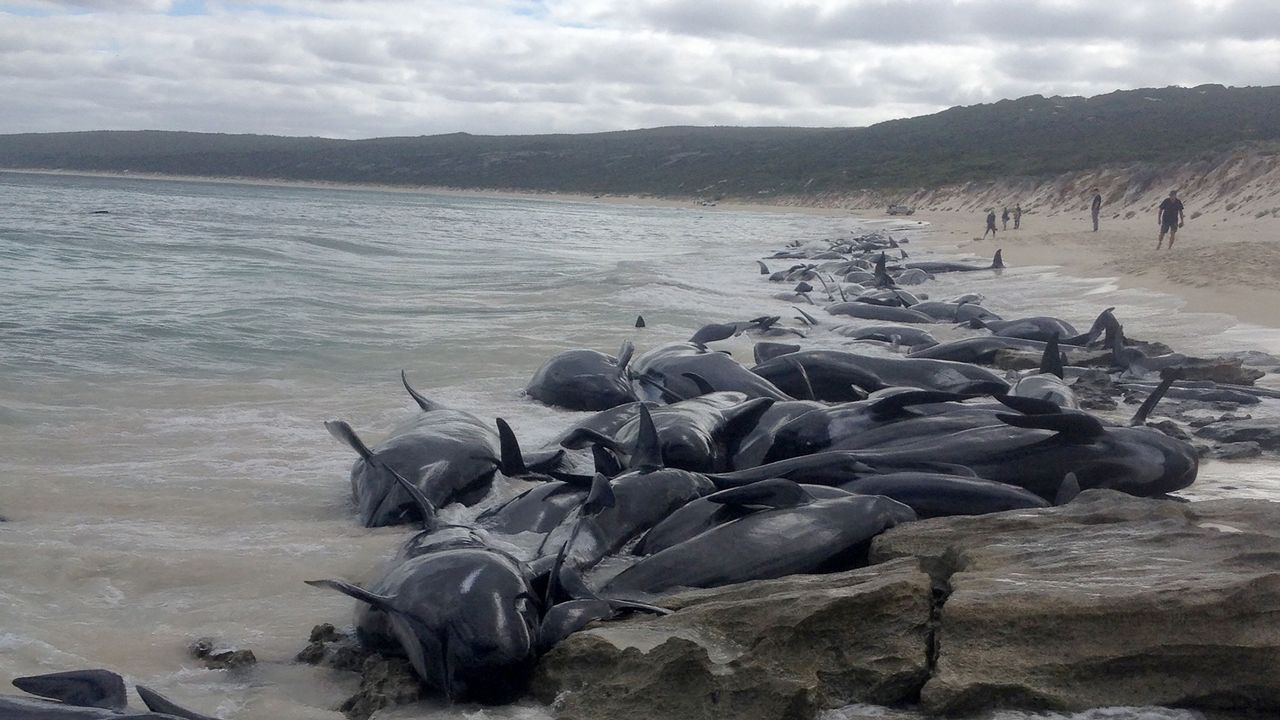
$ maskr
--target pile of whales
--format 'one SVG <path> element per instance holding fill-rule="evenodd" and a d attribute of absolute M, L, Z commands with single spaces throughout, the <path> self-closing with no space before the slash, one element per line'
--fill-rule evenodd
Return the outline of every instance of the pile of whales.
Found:
<path fill-rule="evenodd" d="M 369 650 L 406 658 L 427 688 L 445 700 L 504 704 L 520 698 L 539 657 L 578 629 L 630 613 L 663 613 L 662 596 L 676 588 L 707 588 L 796 574 L 838 571 L 864 564 L 870 540 L 891 527 L 925 518 L 1034 509 L 1068 502 L 1084 488 L 1109 488 L 1140 496 L 1161 496 L 1190 486 L 1197 476 L 1198 456 L 1190 445 L 1144 425 L 1165 392 L 1195 392 L 1195 385 L 1178 384 L 1171 358 L 1147 356 L 1128 342 L 1112 308 L 1101 311 L 1086 333 L 1055 317 L 1001 318 L 974 293 L 932 302 L 919 289 L 940 273 L 1000 273 L 1005 266 L 999 250 L 989 265 L 913 261 L 893 237 L 877 233 L 815 245 L 796 244 L 759 261 L 761 281 L 791 286 L 773 297 L 796 305 L 794 319 L 774 315 L 706 324 L 685 340 L 639 350 L 631 339 L 615 355 L 575 348 L 551 357 L 534 373 L 524 391 L 531 401 L 582 413 L 545 446 L 526 452 L 509 422 L 440 405 L 400 376 L 414 413 L 371 446 L 342 419 L 324 423 L 329 433 L 356 454 L 349 478 L 357 517 L 365 528 L 408 525 L 415 529 L 390 560 L 361 583 L 322 578 L 309 583 L 356 599 L 355 637 Z M 15 681 L 16 685 L 53 701 L 0 696 L 0 717 L 107 718 L 124 712 L 123 693 L 102 670 Z M 1110 350 L 1114 372 L 1149 394 L 1131 421 L 1122 425 L 1082 410 L 1072 386 L 1074 354 Z M 984 366 L 1002 349 L 1039 353 L 1039 369 L 1012 375 Z M 201 718 L 145 691 L 150 717 Z M 927 329 L 946 324 L 986 334 L 940 343 Z M 752 341 L 754 363 L 748 366 L 712 344 Z M 37 705 L 45 715 L 13 715 Z M 784 259 L 793 264 L 775 272 L 768 265 Z M 450 505 L 473 509 L 470 513 L 441 512 Z"/>
<path fill-rule="evenodd" d="M 412 523 L 419 527 L 389 562 L 362 585 L 332 578 L 311 582 L 357 599 L 356 635 L 365 647 L 406 657 L 427 687 L 448 700 L 506 703 L 519 697 L 539 655 L 587 624 L 629 613 L 663 613 L 662 596 L 676 588 L 706 588 L 794 574 L 843 570 L 863 563 L 870 540 L 890 527 L 924 518 L 1040 508 L 1069 501 L 1083 489 L 1104 487 L 1144 496 L 1166 495 L 1193 483 L 1198 459 L 1190 445 L 1143 425 L 1173 377 L 1161 378 L 1131 424 L 1122 426 L 1081 410 L 1070 385 L 1073 350 L 1114 346 L 1118 361 L 1135 364 L 1112 309 L 1101 313 L 1086 333 L 1054 317 L 1000 318 L 974 294 L 935 302 L 902 286 L 919 286 L 940 273 L 999 273 L 1005 266 L 1000 252 L 989 265 L 911 261 L 893 238 L 875 234 L 814 247 L 794 246 L 758 262 L 766 281 L 794 284 L 777 298 L 796 303 L 795 325 L 776 315 L 706 324 L 685 340 L 639 349 L 628 339 L 615 355 L 575 348 L 552 357 L 536 370 L 524 391 L 530 400 L 583 413 L 546 446 L 527 453 L 505 419 L 486 420 L 432 401 L 400 377 L 418 412 L 372 447 L 342 420 L 325 423 L 330 433 L 358 454 L 349 478 L 360 521 L 367 527 Z M 1013 377 L 981 365 L 1002 349 L 1034 351 L 1043 357 L 1039 370 Z M 985 331 L 984 336 L 939 343 L 924 327 L 945 323 Z M 753 341 L 754 365 L 744 365 L 714 343 Z M 440 508 L 453 504 L 484 509 L 464 524 L 445 523 Z M 776 273 L 766 263 L 782 258 L 798 262 Z"/>

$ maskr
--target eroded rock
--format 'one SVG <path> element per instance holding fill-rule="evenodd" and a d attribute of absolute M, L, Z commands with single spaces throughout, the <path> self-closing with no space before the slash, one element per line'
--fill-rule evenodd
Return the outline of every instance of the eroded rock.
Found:
<path fill-rule="evenodd" d="M 188 649 L 193 657 L 202 661 L 208 669 L 225 669 L 232 670 L 247 667 L 257 663 L 256 657 L 252 651 L 247 649 L 240 649 L 226 645 L 215 638 L 203 637 L 190 643 Z"/>
<path fill-rule="evenodd" d="M 1044 710 L 1077 710 L 1100 706 L 1149 705 L 1248 710 L 1273 715 L 1280 708 L 1280 551 L 1280 504 L 1254 500 L 1228 500 L 1187 503 L 1137 498 L 1107 490 L 1089 490 L 1065 507 L 964 518 L 945 518 L 900 525 L 876 539 L 871 554 L 873 562 L 917 558 L 951 587 L 938 619 L 936 666 L 920 697 L 923 707 L 932 712 L 955 714 L 1002 706 Z"/>
<path fill-rule="evenodd" d="M 1196 430 L 1195 435 L 1222 443 L 1255 442 L 1263 449 L 1270 451 L 1280 450 L 1280 421 L 1265 419 L 1251 419 L 1247 420 L 1227 420 L 1207 425 Z"/>
<path fill-rule="evenodd" d="M 661 604 L 678 611 L 667 617 L 644 616 L 595 626 L 568 638 L 541 660 L 532 683 L 533 694 L 541 701 L 551 703 L 558 718 L 604 720 L 611 718 L 812 718 L 819 709 L 837 707 L 853 702 L 897 703 L 913 698 L 928 676 L 927 653 L 930 634 L 931 582 L 911 559 L 848 572 L 817 576 L 798 576 L 662 597 Z"/>

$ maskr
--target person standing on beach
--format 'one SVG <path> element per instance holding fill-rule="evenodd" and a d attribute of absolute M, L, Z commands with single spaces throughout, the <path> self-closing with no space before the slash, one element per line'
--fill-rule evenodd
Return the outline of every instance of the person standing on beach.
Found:
<path fill-rule="evenodd" d="M 1015 206 L 1015 208 L 1013 212 L 1014 228 L 1016 230 L 1020 228 L 1020 222 L 1022 214 L 1020 203 Z"/>
<path fill-rule="evenodd" d="M 1091 214 L 1093 225 L 1093 231 L 1097 233 L 1099 226 L 1099 219 L 1102 203 L 1102 198 L 1097 188 L 1093 189 L 1094 195 L 1091 204 Z"/>
<path fill-rule="evenodd" d="M 985 239 L 989 232 L 994 239 L 996 232 L 996 215 L 993 208 L 990 209 L 986 219 L 987 223 L 986 231 L 984 231 L 983 239 Z"/>
<path fill-rule="evenodd" d="M 1161 204 L 1158 211 L 1158 223 L 1160 227 L 1160 233 L 1156 250 L 1161 249 L 1166 231 L 1169 235 L 1169 249 L 1173 247 L 1177 231 L 1184 223 L 1184 205 L 1177 197 L 1177 191 L 1173 190 Z"/>
<path fill-rule="evenodd" d="M 1010 213 L 1006 205 L 1003 209 L 1001 218 L 1002 222 L 1002 229 L 1007 231 L 1008 227 L 1008 222 L 1010 218 Z"/>

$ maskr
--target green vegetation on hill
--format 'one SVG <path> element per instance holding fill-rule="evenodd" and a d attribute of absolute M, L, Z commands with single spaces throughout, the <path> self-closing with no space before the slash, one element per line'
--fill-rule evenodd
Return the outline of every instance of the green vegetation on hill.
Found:
<path fill-rule="evenodd" d="M 1034 96 L 948 110 L 929 116 L 886 122 L 864 128 L 783 128 L 675 127 L 576 135 L 478 136 L 466 134 L 350 140 L 149 131 L 0 135 L 0 167 L 427 186 L 670 196 L 747 197 L 923 187 L 1012 176 L 1042 176 L 1116 163 L 1183 160 L 1245 142 L 1280 140 L 1280 87 L 1236 88 L 1210 86 L 1122 91 L 1091 98 Z"/>

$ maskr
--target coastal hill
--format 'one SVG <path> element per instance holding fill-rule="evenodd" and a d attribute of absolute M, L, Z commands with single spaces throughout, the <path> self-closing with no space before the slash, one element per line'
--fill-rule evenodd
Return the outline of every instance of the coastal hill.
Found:
<path fill-rule="evenodd" d="M 856 128 L 674 127 L 574 135 L 480 136 L 465 134 L 349 140 L 157 131 L 117 131 L 0 135 L 0 168 L 270 179 L 274 180 L 681 197 L 761 199 L 865 191 L 916 190 L 973 181 L 1045 177 L 1113 164 L 1182 162 L 1242 145 L 1267 146 L 1280 140 L 1280 87 L 1231 88 L 1208 86 L 1121 91 L 1090 98 L 1030 96 Z"/>

